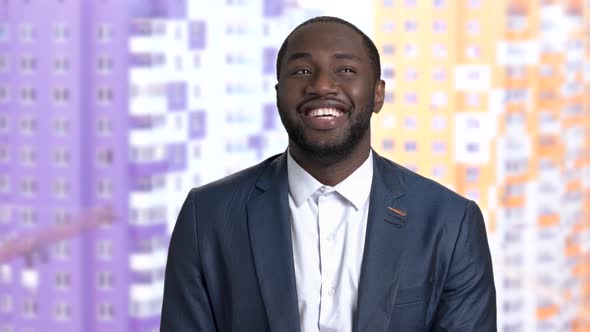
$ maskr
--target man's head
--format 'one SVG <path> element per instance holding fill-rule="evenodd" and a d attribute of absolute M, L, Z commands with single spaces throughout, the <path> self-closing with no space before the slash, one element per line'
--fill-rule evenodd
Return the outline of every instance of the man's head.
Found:
<path fill-rule="evenodd" d="M 380 56 L 376 46 L 370 38 L 361 30 L 353 24 L 340 18 L 328 16 L 319 16 L 308 20 L 302 23 L 295 28 L 283 42 L 278 52 L 276 64 L 276 70 L 277 80 L 279 79 L 280 71 L 280 67 L 288 45 L 289 37 L 301 28 L 311 24 L 320 23 L 332 23 L 341 24 L 349 27 L 355 31 L 362 39 L 364 46 L 367 50 L 371 62 L 373 66 L 373 72 L 377 81 L 381 78 L 381 73 Z"/>
<path fill-rule="evenodd" d="M 340 160 L 360 151 L 367 153 L 370 146 L 370 121 L 372 113 L 378 113 L 383 105 L 385 83 L 380 78 L 379 55 L 372 41 L 354 25 L 341 19 L 330 17 L 318 17 L 305 22 L 294 29 L 284 42 L 277 59 L 277 105 L 281 119 L 289 135 L 291 151 L 296 150 L 310 157 L 325 160 Z"/>

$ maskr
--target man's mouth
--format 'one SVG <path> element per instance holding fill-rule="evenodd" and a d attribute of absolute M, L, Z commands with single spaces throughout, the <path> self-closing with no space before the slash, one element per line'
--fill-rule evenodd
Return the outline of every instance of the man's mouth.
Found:
<path fill-rule="evenodd" d="M 344 114 L 345 113 L 341 110 L 337 108 L 317 108 L 315 109 L 311 109 L 305 112 L 305 115 L 310 117 L 319 118 L 337 118 Z"/>

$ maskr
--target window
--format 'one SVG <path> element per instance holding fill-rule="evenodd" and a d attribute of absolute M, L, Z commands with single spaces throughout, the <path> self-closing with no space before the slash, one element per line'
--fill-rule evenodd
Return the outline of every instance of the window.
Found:
<path fill-rule="evenodd" d="M 481 55 L 481 48 L 477 45 L 468 45 L 465 50 L 465 56 L 470 59 L 475 59 L 480 57 Z"/>
<path fill-rule="evenodd" d="M 25 116 L 21 119 L 20 124 L 20 133 L 25 136 L 30 136 L 34 134 L 36 130 L 37 126 L 37 120 L 30 116 Z"/>
<path fill-rule="evenodd" d="M 471 20 L 467 22 L 467 26 L 466 29 L 469 34 L 474 35 L 479 34 L 481 29 L 480 22 L 476 20 Z"/>
<path fill-rule="evenodd" d="M 435 33 L 443 33 L 447 31 L 447 22 L 442 20 L 435 20 L 433 23 L 433 29 Z"/>
<path fill-rule="evenodd" d="M 386 67 L 382 69 L 383 74 L 383 78 L 386 79 L 393 79 L 395 76 L 395 71 L 393 68 L 389 67 Z"/>
<path fill-rule="evenodd" d="M 54 104 L 57 105 L 64 105 L 68 103 L 70 99 L 70 91 L 68 88 L 62 87 L 57 87 L 53 89 L 53 91 L 52 96 Z"/>
<path fill-rule="evenodd" d="M 418 28 L 418 23 L 414 20 L 406 20 L 404 26 L 406 32 L 413 32 L 417 30 Z"/>
<path fill-rule="evenodd" d="M 98 319 L 101 321 L 110 321 L 114 318 L 115 314 L 115 309 L 112 303 L 108 303 L 104 302 L 99 304 L 98 309 Z"/>
<path fill-rule="evenodd" d="M 37 191 L 38 187 L 36 179 L 32 177 L 28 176 L 28 177 L 23 178 L 21 182 L 21 193 L 25 196 L 33 196 Z"/>
<path fill-rule="evenodd" d="M 113 249 L 113 245 L 111 240 L 98 240 L 97 245 L 97 257 L 99 260 L 108 261 L 112 259 Z"/>
<path fill-rule="evenodd" d="M 393 44 L 387 43 L 383 45 L 383 55 L 391 55 L 395 54 L 395 47 Z"/>
<path fill-rule="evenodd" d="M 100 273 L 99 271 L 97 278 L 98 288 L 101 290 L 111 290 L 114 284 L 114 277 L 112 273 L 110 272 L 105 271 L 101 271 Z"/>
<path fill-rule="evenodd" d="M 33 103 L 36 101 L 37 95 L 36 90 L 32 87 L 22 87 L 20 91 L 20 99 L 22 104 L 28 105 Z"/>
<path fill-rule="evenodd" d="M 111 42 L 113 35 L 113 33 L 111 25 L 107 23 L 101 23 L 103 24 L 99 24 L 97 31 L 97 40 L 101 43 L 107 43 Z"/>
<path fill-rule="evenodd" d="M 110 166 L 113 162 L 113 151 L 107 148 L 103 148 L 98 150 L 97 155 L 97 165 L 101 167 L 103 167 Z"/>
<path fill-rule="evenodd" d="M 8 61 L 5 55 L 1 54 L 0 55 L 0 73 L 2 72 L 6 72 L 8 68 Z"/>
<path fill-rule="evenodd" d="M 407 81 L 414 81 L 418 79 L 418 71 L 415 69 L 417 68 L 409 67 L 405 70 L 404 76 Z"/>
<path fill-rule="evenodd" d="M 445 7 L 445 0 L 433 0 L 433 4 L 435 8 L 441 8 Z"/>
<path fill-rule="evenodd" d="M 57 167 L 64 167 L 69 165 L 70 161 L 70 156 L 69 149 L 67 149 L 63 147 L 59 147 L 54 150 L 54 165 Z"/>
<path fill-rule="evenodd" d="M 110 105 L 113 99 L 113 91 L 111 88 L 107 87 L 101 87 L 97 89 L 97 100 L 99 104 L 104 105 Z"/>
<path fill-rule="evenodd" d="M 0 143 L 0 162 L 1 164 L 5 164 L 8 163 L 9 159 L 8 150 L 8 146 L 6 145 L 1 145 Z"/>
<path fill-rule="evenodd" d="M 404 143 L 404 148 L 405 152 L 415 152 L 417 149 L 417 145 L 416 141 L 408 141 Z"/>
<path fill-rule="evenodd" d="M 386 91 L 385 94 L 384 98 L 384 102 L 387 104 L 391 104 L 394 103 L 395 99 L 395 95 L 394 92 L 388 91 Z"/>
<path fill-rule="evenodd" d="M 201 58 L 200 54 L 195 54 L 192 59 L 193 67 L 194 68 L 196 69 L 201 67 Z"/>
<path fill-rule="evenodd" d="M 112 121 L 108 118 L 104 117 L 99 119 L 98 118 L 96 125 L 96 129 L 99 136 L 110 136 L 112 133 Z"/>
<path fill-rule="evenodd" d="M 444 154 L 446 151 L 446 145 L 444 142 L 440 141 L 434 141 L 432 144 L 432 149 L 433 153 L 438 154 Z"/>
<path fill-rule="evenodd" d="M 479 168 L 475 167 L 467 167 L 465 177 L 466 175 L 466 181 L 469 182 L 477 182 L 479 179 L 480 172 Z"/>
<path fill-rule="evenodd" d="M 481 102 L 480 99 L 480 95 L 477 93 L 467 93 L 465 96 L 465 104 L 470 107 L 476 107 L 480 106 Z"/>
<path fill-rule="evenodd" d="M 67 303 L 62 301 L 55 303 L 54 312 L 54 316 L 57 321 L 61 321 L 68 320 L 71 318 L 72 314 L 71 306 Z"/>
<path fill-rule="evenodd" d="M 442 165 L 434 165 L 432 169 L 432 175 L 435 177 L 441 178 L 442 177 L 445 175 L 445 167 Z"/>
<path fill-rule="evenodd" d="M 469 0 L 469 7 L 473 9 L 478 8 L 480 7 L 481 3 L 481 1 L 479 0 Z"/>
<path fill-rule="evenodd" d="M 409 43 L 405 45 L 405 56 L 409 58 L 413 58 L 417 56 L 418 54 L 418 47 L 416 43 Z"/>
<path fill-rule="evenodd" d="M 108 179 L 99 179 L 97 183 L 97 196 L 100 198 L 108 198 L 112 197 L 112 192 L 113 190 L 112 185 L 112 181 Z"/>
<path fill-rule="evenodd" d="M 30 206 L 26 206 L 22 208 L 21 209 L 20 218 L 21 220 L 21 224 L 25 226 L 31 226 L 37 224 L 37 214 L 36 209 Z"/>
<path fill-rule="evenodd" d="M 406 116 L 404 119 L 404 127 L 407 129 L 415 129 L 417 126 L 417 120 L 415 116 Z"/>
<path fill-rule="evenodd" d="M 0 204 L 0 223 L 5 223 L 3 224 L 10 222 L 11 218 L 11 213 L 12 209 L 10 205 L 4 204 Z M 2 274 L 2 266 L 0 263 L 0 281 L 4 280 Z"/>
<path fill-rule="evenodd" d="M 25 55 L 21 57 L 20 64 L 20 69 L 23 74 L 30 74 L 36 71 L 37 65 L 37 61 L 35 57 L 31 55 Z"/>
<path fill-rule="evenodd" d="M 394 149 L 394 140 L 392 139 L 384 139 L 383 142 L 383 149 L 387 151 L 390 151 Z"/>
<path fill-rule="evenodd" d="M 0 43 L 3 43 L 8 41 L 9 37 L 9 27 L 8 23 L 0 23 Z"/>
<path fill-rule="evenodd" d="M 54 25 L 53 34 L 53 39 L 54 43 L 64 43 L 68 41 L 70 36 L 70 32 L 68 26 L 64 23 L 57 23 Z"/>
<path fill-rule="evenodd" d="M 36 154 L 35 149 L 31 146 L 25 146 L 20 149 L 20 159 L 21 165 L 26 166 L 30 166 L 35 165 L 36 161 Z"/>
<path fill-rule="evenodd" d="M 404 95 L 404 102 L 409 105 L 416 105 L 418 102 L 418 96 L 417 94 L 412 92 L 409 92 Z"/>
<path fill-rule="evenodd" d="M 65 118 L 61 117 L 54 119 L 54 134 L 58 136 L 64 136 L 68 134 L 69 133 L 70 125 L 69 121 Z"/>
<path fill-rule="evenodd" d="M 390 33 L 395 31 L 395 22 L 392 20 L 385 20 L 383 24 L 383 31 L 387 33 Z"/>
<path fill-rule="evenodd" d="M 0 193 L 9 193 L 11 188 L 11 180 L 8 175 L 4 174 L 0 175 Z"/>
<path fill-rule="evenodd" d="M 0 115 L 0 133 L 5 134 L 3 133 L 7 133 L 8 125 L 8 121 L 6 116 L 2 115 Z"/>
<path fill-rule="evenodd" d="M 0 297 L 0 312 L 4 313 L 8 313 L 12 311 L 13 305 L 12 296 L 8 294 L 5 294 Z"/>
<path fill-rule="evenodd" d="M 64 198 L 69 196 L 70 192 L 70 186 L 69 181 L 68 181 L 64 178 L 57 178 L 54 182 L 53 187 L 54 197 L 59 198 Z"/>
<path fill-rule="evenodd" d="M 30 299 L 27 299 L 23 300 L 23 316 L 26 318 L 34 318 L 37 316 L 38 308 L 37 302 L 33 299 L 28 298 Z"/>
<path fill-rule="evenodd" d="M 59 75 L 64 74 L 68 72 L 70 68 L 70 59 L 64 56 L 55 56 L 53 60 L 53 67 L 54 73 Z"/>
<path fill-rule="evenodd" d="M 471 153 L 475 153 L 479 152 L 480 148 L 479 143 L 475 142 L 471 142 L 473 143 L 468 143 L 466 147 L 467 151 L 467 152 Z"/>
<path fill-rule="evenodd" d="M 113 68 L 113 61 L 112 57 L 103 55 L 97 57 L 97 72 L 102 75 L 106 75 L 111 73 Z"/>
<path fill-rule="evenodd" d="M 59 290 L 65 290 L 69 289 L 71 282 L 70 274 L 66 272 L 60 271 L 59 271 L 55 273 L 54 277 L 54 281 L 55 287 Z"/>
<path fill-rule="evenodd" d="M 9 94 L 8 89 L 6 85 L 0 85 L 0 104 L 8 101 L 8 96 Z"/>
<path fill-rule="evenodd" d="M 444 58 L 448 56 L 448 50 L 447 45 L 439 43 L 437 43 L 432 46 L 432 56 L 435 58 Z"/>
<path fill-rule="evenodd" d="M 53 245 L 53 253 L 52 259 L 63 261 L 69 259 L 70 255 L 70 246 L 68 242 L 64 240 Z"/>
<path fill-rule="evenodd" d="M 432 119 L 432 129 L 436 131 L 441 131 L 445 129 L 447 124 L 446 118 L 443 116 L 434 116 Z"/>
<path fill-rule="evenodd" d="M 30 43 L 34 41 L 36 32 L 34 27 L 32 24 L 28 23 L 22 23 L 20 26 L 20 38 L 21 42 L 26 43 Z"/>

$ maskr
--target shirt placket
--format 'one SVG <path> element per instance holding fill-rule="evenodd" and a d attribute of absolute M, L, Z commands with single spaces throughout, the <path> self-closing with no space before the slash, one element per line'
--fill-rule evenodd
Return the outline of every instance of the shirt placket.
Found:
<path fill-rule="evenodd" d="M 321 332 L 329 332 L 337 330 L 328 328 L 328 326 L 334 326 L 334 321 L 338 319 L 338 305 L 335 301 L 335 295 L 337 283 L 336 277 L 336 265 L 337 259 L 334 255 L 335 251 L 335 235 L 333 233 L 338 223 L 338 210 L 337 202 L 335 199 L 333 191 L 328 191 L 323 187 L 318 198 L 318 212 L 320 252 L 321 276 L 321 293 L 319 323 Z"/>

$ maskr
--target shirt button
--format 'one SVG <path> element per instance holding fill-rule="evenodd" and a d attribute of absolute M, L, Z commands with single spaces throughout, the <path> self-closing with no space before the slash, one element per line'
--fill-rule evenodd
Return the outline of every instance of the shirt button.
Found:
<path fill-rule="evenodd" d="M 331 296 L 334 294 L 334 288 L 330 288 L 328 291 L 328 295 Z"/>

